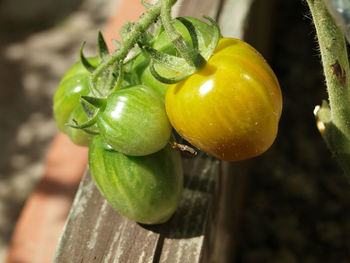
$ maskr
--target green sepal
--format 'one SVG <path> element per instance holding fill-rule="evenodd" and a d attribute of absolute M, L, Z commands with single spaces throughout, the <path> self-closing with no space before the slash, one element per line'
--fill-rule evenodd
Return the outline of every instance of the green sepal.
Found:
<path fill-rule="evenodd" d="M 96 113 L 98 109 L 94 106 L 92 105 L 88 102 L 82 99 L 80 101 L 81 107 L 82 105 L 83 110 L 88 117 L 88 118 L 92 118 Z"/>
<path fill-rule="evenodd" d="M 81 99 L 84 100 L 90 104 L 97 108 L 101 108 L 105 106 L 106 104 L 106 99 L 104 98 L 98 98 L 90 96 L 81 96 Z"/>
<path fill-rule="evenodd" d="M 123 78 L 124 77 L 123 70 L 123 62 L 121 61 L 119 65 L 119 71 L 118 75 L 114 75 L 114 77 L 115 77 L 117 81 L 116 84 L 112 90 L 111 93 L 113 93 L 122 88 Z"/>
<path fill-rule="evenodd" d="M 96 96 L 102 98 L 107 97 L 110 93 L 113 88 L 114 88 L 116 80 L 114 76 L 115 74 L 116 68 L 115 70 L 116 65 L 111 65 L 107 66 L 101 71 L 97 74 L 99 78 L 94 78 L 93 73 L 90 75 L 89 80 L 89 84 L 90 90 L 94 96 Z"/>
<path fill-rule="evenodd" d="M 82 124 L 79 124 L 74 118 L 73 120 L 74 124 L 70 123 L 66 123 L 66 126 L 76 129 L 82 130 L 83 131 L 88 134 L 92 135 L 96 135 L 99 134 L 98 128 L 95 126 L 96 120 L 90 120 Z M 89 122 L 93 122 L 92 124 Z"/>
<path fill-rule="evenodd" d="M 151 57 L 153 59 L 158 62 L 165 67 L 175 71 L 180 71 L 180 70 L 185 72 L 188 71 L 193 71 L 195 68 L 189 65 L 186 61 L 186 60 L 180 57 L 175 56 L 164 53 L 152 48 L 152 47 L 147 46 L 143 46 L 143 48 Z"/>
<path fill-rule="evenodd" d="M 97 131 L 87 128 L 85 129 L 81 129 L 88 134 L 93 135 L 97 135 L 101 134 Z"/>
<path fill-rule="evenodd" d="M 186 62 L 193 67 L 194 66 L 197 70 L 198 71 L 204 67 L 206 63 L 206 61 L 202 55 L 200 54 L 198 50 L 196 50 L 188 44 L 186 40 L 182 37 L 174 41 L 173 42 L 173 43 L 180 53 L 180 50 L 187 50 L 190 60 L 193 63 L 189 63 L 189 61 Z M 181 49 L 178 48 L 181 47 Z"/>
<path fill-rule="evenodd" d="M 96 122 L 97 117 L 97 113 L 92 119 L 90 119 L 87 121 L 81 124 L 79 124 L 74 118 L 73 120 L 74 124 L 70 123 L 66 123 L 66 126 L 77 129 L 83 129 L 92 127 Z"/>
<path fill-rule="evenodd" d="M 198 45 L 198 36 L 197 38 L 198 33 L 196 31 L 195 27 L 190 21 L 183 17 L 177 17 L 179 18 L 175 18 L 179 21 L 184 25 L 189 32 L 192 41 L 193 47 L 193 49 L 198 51 L 199 50 Z"/>
<path fill-rule="evenodd" d="M 167 54 L 154 49 L 147 45 L 143 45 L 142 49 L 146 51 L 151 57 L 152 61 L 150 65 L 150 71 L 153 77 L 162 83 L 171 84 L 179 82 L 192 74 L 199 71 L 204 66 L 215 50 L 221 35 L 220 30 L 216 22 L 211 17 L 204 16 L 204 18 L 210 21 L 213 29 L 212 38 L 209 44 L 206 44 L 204 37 L 200 30 L 188 19 L 184 17 L 177 18 L 186 28 L 190 35 L 193 47 L 190 47 L 188 43 L 182 38 L 176 40 L 178 45 L 182 46 L 189 51 L 192 58 L 196 65 L 196 67 L 191 66 L 184 58 Z M 156 68 L 157 64 L 163 66 L 173 71 L 175 76 L 163 76 L 159 74 Z"/>
<path fill-rule="evenodd" d="M 173 84 L 179 82 L 183 80 L 192 74 L 196 72 L 195 68 L 190 71 L 173 78 L 169 78 L 161 76 L 156 70 L 154 66 L 154 61 L 152 60 L 149 68 L 151 73 L 154 78 L 163 83 L 168 84 Z"/>
<path fill-rule="evenodd" d="M 153 6 L 153 5 L 149 3 L 144 0 L 141 0 L 141 4 L 147 9 L 154 7 Z"/>
<path fill-rule="evenodd" d="M 222 37 L 220 29 L 218 25 L 215 20 L 208 16 L 202 16 L 206 19 L 210 21 L 213 27 L 213 33 L 212 40 L 209 45 L 205 48 L 203 48 L 203 51 L 201 48 L 199 49 L 203 57 L 207 60 L 209 60 L 209 59 L 214 52 L 218 44 L 220 38 Z M 199 30 L 198 31 L 197 35 L 199 36 L 203 39 L 203 43 L 204 43 L 204 39 L 202 35 Z M 205 43 L 204 46 L 205 47 Z"/>
<path fill-rule="evenodd" d="M 211 56 L 215 50 L 219 40 L 221 38 L 221 34 L 220 29 L 216 21 L 208 16 L 202 16 L 206 19 L 212 24 L 213 31 L 212 40 L 209 45 L 206 45 L 202 33 L 193 25 L 191 21 L 190 21 L 184 17 L 178 17 L 177 20 L 179 20 L 186 28 L 189 32 L 193 44 L 193 48 L 202 55 L 202 57 L 206 60 L 208 60 Z"/>
<path fill-rule="evenodd" d="M 159 81 L 163 83 L 170 84 L 176 83 L 184 79 L 197 71 L 195 67 L 190 66 L 185 60 L 185 59 L 160 52 L 148 46 L 144 46 L 144 49 L 152 58 L 150 66 L 150 71 L 153 77 Z M 161 65 L 174 71 L 175 76 L 179 71 L 181 74 L 174 77 L 166 77 L 159 74 L 155 68 L 155 60 Z"/>
<path fill-rule="evenodd" d="M 159 19 L 154 23 L 153 28 L 153 33 L 152 31 L 153 36 L 153 40 L 156 39 L 157 39 L 161 32 L 164 28 L 162 24 L 160 19 Z"/>
<path fill-rule="evenodd" d="M 137 45 L 132 49 L 136 51 L 141 49 L 139 47 L 141 43 L 141 47 L 144 44 L 148 45 L 148 43 L 150 43 L 154 38 L 153 34 L 147 31 L 143 33 L 140 37 L 138 41 L 138 47 Z"/>
<path fill-rule="evenodd" d="M 91 64 L 89 62 L 86 58 L 83 53 L 83 49 L 86 43 L 85 41 L 84 41 L 81 46 L 80 49 L 79 53 L 80 57 L 80 60 L 83 65 L 89 72 L 92 72 L 97 68 L 95 67 Z"/>
<path fill-rule="evenodd" d="M 100 30 L 98 33 L 98 45 L 99 57 L 103 59 L 105 57 L 109 54 L 107 45 L 105 41 L 101 32 Z"/>

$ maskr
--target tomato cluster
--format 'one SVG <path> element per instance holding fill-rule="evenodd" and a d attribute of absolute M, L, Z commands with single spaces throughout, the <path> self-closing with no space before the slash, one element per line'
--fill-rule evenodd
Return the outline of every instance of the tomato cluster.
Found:
<path fill-rule="evenodd" d="M 99 38 L 100 48 L 100 57 L 87 59 L 81 55 L 81 61 L 74 65 L 64 76 L 54 96 L 54 115 L 58 128 L 69 136 L 75 144 L 89 146 L 89 166 L 94 179 L 100 191 L 111 205 L 122 214 L 138 222 L 149 224 L 155 224 L 167 221 L 177 208 L 181 196 L 183 181 L 183 174 L 180 153 L 170 146 L 175 144 L 171 134 L 172 128 L 181 136 L 195 147 L 210 155 L 223 160 L 234 161 L 247 159 L 261 154 L 269 148 L 276 137 L 282 106 L 281 91 L 274 73 L 259 53 L 245 42 L 230 38 L 219 38 L 220 34 L 218 28 L 195 18 L 184 17 L 174 21 L 174 27 L 181 35 L 186 48 L 192 52 L 192 58 L 199 58 L 206 62 L 204 66 L 195 68 L 187 63 L 169 39 L 163 27 L 159 28 L 152 38 L 146 35 L 139 42 L 139 47 L 133 57 L 119 64 L 119 72 L 109 66 L 95 83 L 90 71 L 99 70 L 108 57 L 103 41 Z"/>

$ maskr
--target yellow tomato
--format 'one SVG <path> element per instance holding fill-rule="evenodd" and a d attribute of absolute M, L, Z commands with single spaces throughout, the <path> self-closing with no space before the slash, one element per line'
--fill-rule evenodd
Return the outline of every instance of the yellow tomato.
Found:
<path fill-rule="evenodd" d="M 238 161 L 258 156 L 264 152 L 271 146 L 277 135 L 278 125 L 282 109 L 282 96 L 278 81 L 274 73 L 264 59 L 256 50 L 246 43 L 237 39 L 223 38 L 219 42 L 215 51 L 203 69 L 197 73 L 178 83 L 169 86 L 166 95 L 166 110 L 171 124 L 182 137 L 201 150 L 219 159 L 230 161 Z"/>

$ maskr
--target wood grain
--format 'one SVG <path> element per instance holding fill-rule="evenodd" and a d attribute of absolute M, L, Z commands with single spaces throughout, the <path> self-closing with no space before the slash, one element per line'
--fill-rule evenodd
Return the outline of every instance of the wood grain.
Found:
<path fill-rule="evenodd" d="M 97 189 L 88 170 L 81 183 L 70 213 L 66 226 L 56 253 L 54 262 L 114 262 L 117 258 L 121 262 L 136 262 L 140 259 L 144 262 L 152 262 L 157 243 L 159 236 L 158 232 L 153 232 L 130 220 L 122 216 L 110 207 Z"/>
<path fill-rule="evenodd" d="M 88 170 L 81 182 L 56 253 L 54 262 L 186 262 L 198 262 L 201 256 L 205 233 L 205 227 L 208 216 L 208 209 L 214 187 L 214 180 L 218 172 L 219 162 L 200 153 L 196 160 L 184 160 L 185 171 L 185 190 L 179 207 L 174 216 L 165 224 L 152 226 L 142 225 L 128 219 L 112 209 L 102 196 L 96 187 Z"/>

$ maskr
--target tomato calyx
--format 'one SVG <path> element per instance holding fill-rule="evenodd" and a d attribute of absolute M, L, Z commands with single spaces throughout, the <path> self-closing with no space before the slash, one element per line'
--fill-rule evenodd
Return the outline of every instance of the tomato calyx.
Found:
<path fill-rule="evenodd" d="M 120 35 L 122 39 L 121 43 L 114 41 L 118 48 L 114 53 L 109 54 L 107 46 L 100 31 L 98 35 L 98 44 L 100 63 L 99 67 L 93 67 L 85 58 L 82 51 L 85 44 L 83 42 L 80 52 L 81 63 L 91 72 L 89 79 L 89 87 L 92 94 L 97 97 L 105 98 L 112 93 L 118 80 L 118 73 L 121 68 L 128 68 L 132 64 L 132 60 L 142 53 L 149 53 L 151 59 L 149 68 L 154 78 L 160 82 L 169 84 L 178 82 L 202 69 L 211 55 L 214 51 L 220 37 L 220 29 L 214 20 L 208 17 L 203 17 L 211 22 L 212 29 L 210 33 L 204 31 L 205 37 L 200 30 L 201 25 L 195 24 L 183 17 L 176 19 L 185 26 L 190 36 L 190 40 L 186 39 L 175 27 L 173 24 L 175 20 L 171 18 L 170 9 L 177 0 L 161 0 L 154 4 L 150 4 L 144 1 L 141 3 L 146 7 L 147 11 L 134 23 L 128 22 L 123 25 L 120 31 Z M 173 56 L 156 50 L 152 48 L 152 43 L 156 39 L 162 28 L 167 34 L 169 43 L 171 43 L 179 55 Z M 162 70 L 159 71 L 159 66 L 163 66 L 175 72 L 172 76 L 164 75 Z M 148 28 L 155 23 L 155 30 L 151 33 Z M 134 55 L 131 59 L 127 59 L 127 55 L 134 51 Z M 207 42 L 208 35 L 212 35 L 212 39 L 210 43 Z M 143 84 L 141 83 L 130 83 L 133 84 Z"/>
<path fill-rule="evenodd" d="M 168 54 L 164 52 L 161 52 L 147 45 L 142 45 L 141 48 L 151 56 L 150 71 L 154 78 L 163 83 L 170 84 L 176 83 L 201 70 L 206 65 L 206 61 L 211 57 L 217 45 L 221 35 L 219 27 L 213 19 L 207 16 L 202 16 L 211 23 L 213 31 L 211 38 L 212 38 L 211 42 L 207 45 L 206 45 L 204 36 L 200 30 L 189 20 L 184 17 L 178 17 L 177 20 L 181 22 L 185 27 L 190 35 L 193 47 L 190 46 L 178 32 L 174 33 L 175 30 L 167 33 L 170 39 L 172 34 L 176 34 L 172 42 L 180 54 L 181 57 Z M 168 68 L 175 73 L 171 76 L 162 76 L 157 69 L 158 66 Z M 165 24 L 164 29 L 166 30 Z"/>
<path fill-rule="evenodd" d="M 161 8 L 161 4 L 162 0 L 153 5 L 144 2 L 145 7 L 146 5 L 147 12 L 142 15 L 139 20 L 134 23 L 127 23 L 124 29 L 128 27 L 133 30 L 124 30 L 122 37 L 122 43 L 117 43 L 118 49 L 114 53 L 110 54 L 104 58 L 100 65 L 92 72 L 89 78 L 89 85 L 92 92 L 95 96 L 102 97 L 107 97 L 111 92 L 111 87 L 115 85 L 114 80 L 115 82 L 114 74 L 119 71 L 120 62 L 124 61 L 127 56 L 138 41 L 145 36 L 146 33 L 149 28 L 159 17 Z M 168 1 L 171 6 L 175 4 L 176 0 L 170 0 Z"/>
<path fill-rule="evenodd" d="M 96 135 L 99 134 L 98 128 L 96 126 L 97 116 L 101 108 L 102 110 L 106 105 L 106 99 L 104 98 L 98 98 L 90 96 L 81 96 L 81 98 L 80 102 L 83 109 L 85 113 L 88 117 L 87 121 L 83 123 L 79 123 L 77 120 L 73 119 L 73 123 L 67 123 L 66 125 L 69 127 L 82 130 L 90 134 Z"/>
<path fill-rule="evenodd" d="M 76 129 L 81 130 L 87 133 L 93 135 L 95 135 L 100 134 L 96 125 L 96 121 L 99 110 L 98 108 L 93 105 L 87 100 L 89 99 L 81 99 L 80 103 L 85 113 L 88 117 L 88 119 L 86 122 L 80 123 L 75 119 L 72 119 L 72 122 L 66 123 L 66 126 Z M 87 96 L 86 97 L 91 98 L 93 98 L 88 96 Z M 85 97 L 86 96 L 82 96 L 83 97 Z"/>
<path fill-rule="evenodd" d="M 171 17 L 171 5 L 170 1 L 165 0 L 161 2 L 161 20 L 169 39 L 175 47 L 180 54 L 182 58 L 184 58 L 189 65 L 194 68 L 199 69 L 205 65 L 206 61 L 196 49 L 191 47 L 189 43 L 185 41 L 184 37 L 176 30 Z"/>
<path fill-rule="evenodd" d="M 95 84 L 96 85 L 91 85 L 89 80 L 89 88 L 93 95 L 100 97 L 105 97 L 109 94 L 111 90 L 115 89 L 118 83 L 118 75 L 116 72 L 120 71 L 121 64 L 111 65 L 105 69 L 102 75 Z M 108 48 L 106 43 L 103 37 L 101 32 L 99 30 L 97 40 L 100 65 L 106 60 L 108 60 L 109 56 Z M 86 69 L 92 74 L 95 72 L 98 67 L 93 66 L 86 58 L 83 53 L 83 49 L 86 43 L 87 42 L 83 42 L 80 48 L 79 54 L 81 62 Z"/>
<path fill-rule="evenodd" d="M 98 47 L 99 59 L 102 60 L 109 54 L 108 51 L 107 45 L 102 35 L 101 31 L 99 31 L 98 34 L 97 41 Z M 92 72 L 97 68 L 89 62 L 84 55 L 83 50 L 86 43 L 85 41 L 84 41 L 81 46 L 79 52 L 79 54 L 80 60 L 82 64 L 89 72 Z"/>

